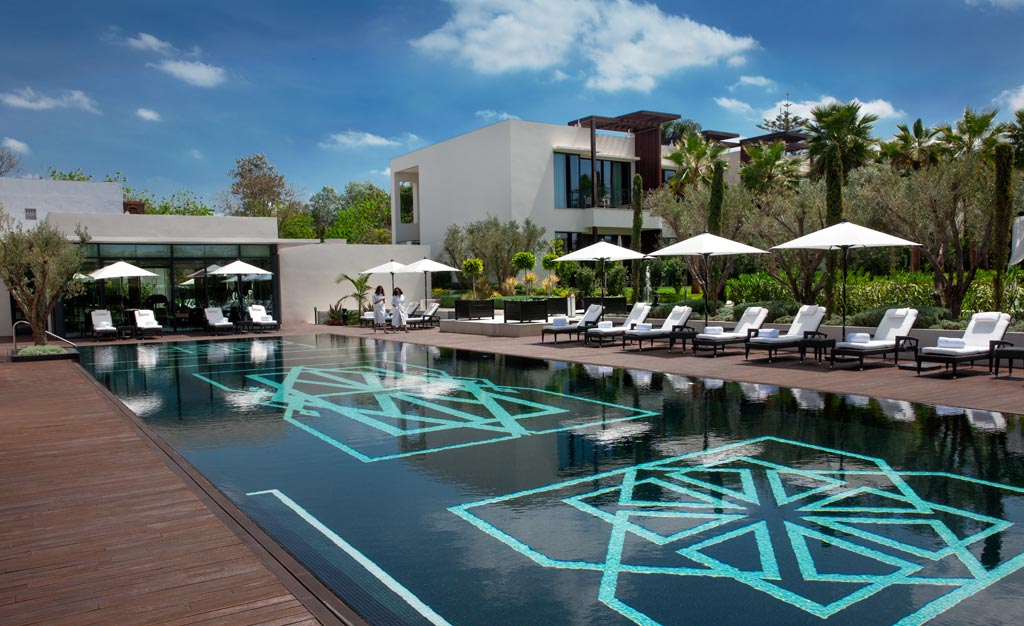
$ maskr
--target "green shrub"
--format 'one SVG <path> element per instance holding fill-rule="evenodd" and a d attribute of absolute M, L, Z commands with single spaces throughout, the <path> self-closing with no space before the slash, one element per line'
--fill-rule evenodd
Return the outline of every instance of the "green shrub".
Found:
<path fill-rule="evenodd" d="M 882 307 L 892 308 L 892 303 L 899 303 L 903 306 L 918 308 L 933 305 L 933 279 L 930 274 L 901 272 L 887 277 L 870 278 L 862 274 L 848 276 L 847 293 L 847 306 L 848 316 L 864 311 Z"/>
<path fill-rule="evenodd" d="M 733 320 L 738 321 L 746 309 L 753 306 L 765 307 L 768 311 L 766 322 L 770 323 L 783 316 L 795 316 L 802 304 L 792 300 L 772 300 L 770 301 L 757 301 L 740 304 L 735 306 L 733 310 Z"/>
<path fill-rule="evenodd" d="M 790 290 L 764 272 L 750 274 L 742 274 L 726 281 L 726 292 L 728 299 L 738 303 L 761 301 L 775 301 L 784 300 L 791 296 Z"/>
<path fill-rule="evenodd" d="M 590 295 L 593 290 L 595 278 L 595 273 L 593 269 L 584 266 L 579 268 L 576 272 L 575 277 L 575 284 L 581 296 L 585 297 Z"/>
<path fill-rule="evenodd" d="M 927 306 L 912 306 L 919 311 L 914 326 L 916 328 L 931 328 L 943 320 L 949 320 L 952 316 L 949 310 L 941 307 Z M 886 311 L 891 308 L 901 308 L 906 305 L 889 305 L 862 311 L 847 318 L 848 325 L 871 327 L 877 327 Z"/>
<path fill-rule="evenodd" d="M 27 357 L 34 356 L 41 356 L 61 354 L 65 354 L 65 349 L 60 345 L 32 345 L 19 349 L 18 355 Z"/>
<path fill-rule="evenodd" d="M 959 319 L 961 320 L 944 319 L 946 320 L 941 320 L 932 327 L 934 328 L 944 330 L 965 330 L 970 320 Z"/>
<path fill-rule="evenodd" d="M 625 289 L 627 273 L 626 268 L 620 263 L 613 263 L 608 266 L 606 282 L 607 290 L 607 295 L 612 296 L 618 296 L 623 295 Z"/>
<path fill-rule="evenodd" d="M 444 294 L 439 297 L 439 303 L 442 308 L 455 308 L 455 301 L 459 298 L 454 294 L 449 294 Z"/>
<path fill-rule="evenodd" d="M 695 319 L 704 315 L 704 303 L 703 299 L 687 299 L 671 303 L 662 303 L 652 308 L 649 317 L 657 319 L 666 319 L 674 306 L 689 306 L 694 310 L 690 319 Z M 723 305 L 720 301 L 719 306 Z"/>

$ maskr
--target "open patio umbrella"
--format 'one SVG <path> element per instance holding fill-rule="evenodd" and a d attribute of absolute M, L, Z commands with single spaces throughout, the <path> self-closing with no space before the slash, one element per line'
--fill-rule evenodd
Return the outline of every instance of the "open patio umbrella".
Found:
<path fill-rule="evenodd" d="M 846 291 L 848 256 L 849 248 L 878 247 L 917 246 L 919 244 L 843 220 L 839 223 L 814 232 L 773 247 L 772 249 L 796 249 L 841 250 L 843 283 L 842 292 L 843 305 L 842 322 L 842 340 L 846 338 Z"/>
<path fill-rule="evenodd" d="M 1024 258 L 1024 215 L 1019 215 L 1014 221 L 1012 228 L 1012 248 L 1008 265 L 1014 265 L 1020 263 Z"/>
<path fill-rule="evenodd" d="M 606 288 L 606 276 L 605 265 L 607 261 L 635 260 L 645 258 L 645 254 L 604 241 L 600 241 L 555 259 L 560 262 L 600 261 L 602 265 L 602 292 L 601 296 L 603 304 Z"/>
<path fill-rule="evenodd" d="M 239 320 L 244 320 L 243 313 L 245 309 L 242 287 L 243 279 L 247 276 L 268 276 L 273 274 L 271 272 L 240 260 L 236 260 L 222 267 L 206 271 L 207 275 L 224 276 L 231 276 L 238 277 L 237 291 L 239 306 Z"/>
<path fill-rule="evenodd" d="M 387 273 L 391 274 L 391 281 L 392 293 L 394 290 L 394 274 L 406 266 L 404 264 L 396 262 L 393 259 L 388 262 L 359 272 L 361 274 L 366 274 Z"/>
<path fill-rule="evenodd" d="M 98 269 L 90 273 L 88 276 L 95 280 L 122 279 L 126 278 L 157 277 L 156 273 L 144 269 L 123 261 L 119 261 Z"/>
<path fill-rule="evenodd" d="M 429 294 L 427 287 L 427 277 L 428 273 L 437 272 L 453 271 L 458 272 L 462 270 L 431 260 L 427 257 L 398 269 L 395 273 L 422 273 L 424 280 L 424 299 L 425 301 Z"/>
<path fill-rule="evenodd" d="M 708 286 L 710 282 L 710 275 L 708 267 L 708 261 L 711 256 L 722 256 L 744 254 L 761 254 L 767 251 L 705 232 L 701 234 L 676 243 L 651 253 L 652 256 L 698 256 L 702 258 L 704 270 L 704 287 L 703 291 L 704 299 L 705 326 L 709 321 L 708 306 Z"/>

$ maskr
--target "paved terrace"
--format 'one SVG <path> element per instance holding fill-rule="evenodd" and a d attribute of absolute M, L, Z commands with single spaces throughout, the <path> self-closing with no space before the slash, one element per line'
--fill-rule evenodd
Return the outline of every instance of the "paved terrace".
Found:
<path fill-rule="evenodd" d="M 0 493 L 0 623 L 7 625 L 44 623 L 295 624 L 361 623 L 321 585 L 79 367 L 66 362 L 26 364 L 0 363 L 0 466 L 5 488 Z M 501 338 L 445 333 L 432 329 L 394 335 L 375 334 L 377 340 L 414 343 L 724 379 L 1024 414 L 1024 377 L 992 377 L 983 367 L 963 369 L 957 381 L 939 373 L 923 376 L 875 363 L 860 371 L 785 358 L 769 365 L 762 352 L 745 362 L 740 351 L 716 358 L 661 348 L 641 353 L 613 347 L 596 348 L 568 342 L 543 343 L 537 338 Z M 283 334 L 329 333 L 363 337 L 373 336 L 367 328 L 291 325 Z M 150 341 L 212 339 L 205 335 L 178 335 Z M 5 358 L 10 347 L 0 346 L 0 358 Z"/>

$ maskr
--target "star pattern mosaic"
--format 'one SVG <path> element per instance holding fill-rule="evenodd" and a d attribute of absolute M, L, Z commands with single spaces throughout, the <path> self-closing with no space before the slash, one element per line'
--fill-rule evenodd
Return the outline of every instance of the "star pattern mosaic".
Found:
<path fill-rule="evenodd" d="M 1024 533 L 1018 520 L 1008 519 L 1007 510 L 1021 514 L 1024 490 L 942 472 L 897 472 L 882 460 L 769 436 L 458 506 L 449 510 L 542 567 L 596 572 L 599 577 L 599 601 L 638 624 L 887 624 L 920 625 L 1024 566 Z M 979 503 L 968 507 L 950 505 L 951 501 Z"/>

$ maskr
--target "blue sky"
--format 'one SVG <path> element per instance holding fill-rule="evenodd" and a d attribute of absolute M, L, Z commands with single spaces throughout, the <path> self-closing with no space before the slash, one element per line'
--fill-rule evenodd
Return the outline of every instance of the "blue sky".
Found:
<path fill-rule="evenodd" d="M 24 175 L 42 174 L 50 167 L 83 170 L 98 176 L 121 171 L 133 186 L 164 194 L 188 188 L 211 200 L 229 185 L 227 173 L 238 157 L 262 151 L 303 195 L 353 180 L 369 180 L 387 188 L 387 166 L 392 157 L 509 117 L 560 124 L 587 115 L 616 115 L 641 109 L 671 112 L 697 120 L 705 128 L 755 135 L 755 122 L 774 115 L 787 92 L 798 113 L 828 98 L 859 101 L 881 117 L 876 133 L 887 137 L 899 123 L 921 117 L 928 125 L 957 119 L 965 106 L 1000 109 L 1001 120 L 1024 105 L 1024 64 L 1020 64 L 1024 0 L 746 1 L 524 0 L 399 0 L 391 2 L 157 1 L 134 0 L 121 2 L 8 2 L 0 24 L 0 140 L 22 156 Z"/>

